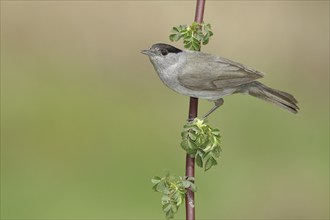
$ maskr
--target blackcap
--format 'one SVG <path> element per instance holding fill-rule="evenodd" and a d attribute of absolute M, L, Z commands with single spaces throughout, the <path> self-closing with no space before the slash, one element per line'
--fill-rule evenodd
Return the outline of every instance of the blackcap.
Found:
<path fill-rule="evenodd" d="M 298 113 L 297 100 L 291 94 L 270 88 L 255 80 L 263 77 L 263 73 L 239 63 L 217 56 L 197 51 L 182 50 L 170 45 L 162 43 L 153 44 L 149 50 L 142 50 L 141 52 L 148 56 L 162 82 L 171 89 L 183 95 L 214 101 L 215 105 L 204 117 L 205 118 L 223 104 L 223 97 L 233 94 L 238 93 L 248 94 L 274 104 L 287 110 L 293 113 Z"/>

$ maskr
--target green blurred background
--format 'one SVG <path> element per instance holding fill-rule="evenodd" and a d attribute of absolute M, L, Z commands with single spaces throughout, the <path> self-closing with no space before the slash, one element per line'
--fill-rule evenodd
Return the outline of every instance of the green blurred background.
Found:
<path fill-rule="evenodd" d="M 177 175 L 184 175 L 185 153 L 179 146 L 181 129 L 187 117 L 188 99 L 169 90 L 161 83 L 148 59 L 139 52 L 157 42 L 169 43 L 168 36 L 172 26 L 192 23 L 196 1 L 1 1 L 1 219 L 8 219 L 65 219 L 69 218 L 146 219 L 164 219 L 160 206 L 160 195 L 152 191 L 150 179 L 155 175 L 163 175 L 166 169 Z M 247 218 L 306 219 L 329 218 L 329 1 L 206 1 L 204 21 L 212 24 L 215 35 L 203 51 L 220 55 L 248 65 L 268 74 L 261 81 L 272 87 L 292 93 L 299 101 L 300 113 L 295 115 L 251 97 L 242 95 L 234 95 L 225 99 L 225 105 L 209 118 L 210 124 L 221 129 L 223 154 L 220 164 L 206 173 L 198 168 L 196 175 L 199 190 L 196 195 L 197 219 L 243 219 Z M 201 100 L 199 112 L 205 113 L 214 104 Z M 177 215 L 177 219 L 185 217 L 183 206 Z M 177 47 L 182 47 L 182 43 L 174 43 Z"/>

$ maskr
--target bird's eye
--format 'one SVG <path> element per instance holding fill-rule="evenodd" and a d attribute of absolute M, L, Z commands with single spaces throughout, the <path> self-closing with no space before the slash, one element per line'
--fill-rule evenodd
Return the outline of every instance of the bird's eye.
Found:
<path fill-rule="evenodd" d="M 162 49 L 160 50 L 162 55 L 164 56 L 168 54 L 168 51 L 166 49 Z"/>

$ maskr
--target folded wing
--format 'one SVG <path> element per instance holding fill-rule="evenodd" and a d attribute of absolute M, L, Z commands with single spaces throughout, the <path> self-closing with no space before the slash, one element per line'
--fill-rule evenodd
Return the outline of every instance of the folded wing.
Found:
<path fill-rule="evenodd" d="M 191 52 L 190 55 L 188 51 L 187 61 L 190 64 L 185 66 L 185 67 L 178 77 L 180 84 L 185 87 L 194 90 L 222 90 L 227 88 L 231 88 L 245 84 L 253 81 L 264 76 L 262 73 L 258 71 L 241 64 L 221 57 L 217 57 L 210 54 L 206 54 L 201 52 Z"/>

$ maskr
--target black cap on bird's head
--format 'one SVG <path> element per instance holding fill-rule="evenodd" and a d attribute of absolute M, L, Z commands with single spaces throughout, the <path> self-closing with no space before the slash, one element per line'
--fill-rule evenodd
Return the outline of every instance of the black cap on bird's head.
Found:
<path fill-rule="evenodd" d="M 169 53 L 179 53 L 183 51 L 175 47 L 168 44 L 162 43 L 158 43 L 153 45 L 152 46 L 149 50 L 142 50 L 141 53 L 142 53 L 149 56 L 153 55 L 162 54 L 164 56 L 165 56 Z"/>
<path fill-rule="evenodd" d="M 178 53 L 183 51 L 171 45 L 163 43 L 158 43 L 153 45 L 152 45 L 151 49 L 166 50 L 169 52 L 167 53 Z"/>

